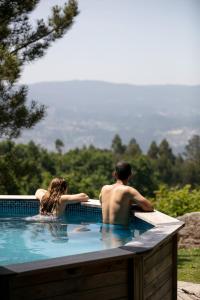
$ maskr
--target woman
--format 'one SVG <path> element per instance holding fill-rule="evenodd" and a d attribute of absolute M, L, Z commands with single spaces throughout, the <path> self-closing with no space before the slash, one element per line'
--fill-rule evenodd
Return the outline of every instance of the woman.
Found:
<path fill-rule="evenodd" d="M 68 203 L 79 202 L 84 202 L 88 201 L 89 197 L 84 193 L 76 194 L 73 195 L 65 194 L 67 191 L 67 183 L 64 178 L 57 177 L 52 180 L 47 190 L 42 189 L 38 189 L 35 194 L 36 198 L 41 201 L 40 202 L 40 214 L 45 215 L 51 215 L 60 216 L 65 210 L 66 206 Z"/>

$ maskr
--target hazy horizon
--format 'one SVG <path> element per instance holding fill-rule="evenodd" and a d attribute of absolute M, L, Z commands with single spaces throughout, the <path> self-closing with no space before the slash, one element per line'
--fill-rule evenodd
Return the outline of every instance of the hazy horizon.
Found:
<path fill-rule="evenodd" d="M 159 83 L 149 84 L 138 84 L 122 82 L 115 82 L 103 80 L 93 79 L 71 79 L 67 80 L 57 80 L 37 81 L 29 83 L 22 83 L 20 84 L 24 84 L 28 86 L 30 85 L 48 83 L 57 83 L 74 82 L 100 82 L 104 83 L 120 85 L 135 86 L 172 86 L 184 86 L 193 87 L 200 86 L 200 82 L 199 84 L 181 84 L 165 83 L 167 84 L 162 83 L 158 84 Z"/>
<path fill-rule="evenodd" d="M 125 143 L 134 137 L 145 151 L 153 140 L 159 142 L 163 139 L 166 138 L 177 152 L 181 151 L 189 139 L 195 134 L 200 135 L 200 85 L 193 86 L 183 85 L 138 85 L 110 83 L 103 81 L 89 81 L 64 81 L 36 83 L 29 85 L 28 99 L 36 101 L 47 106 L 47 115 L 45 119 L 38 124 L 31 130 L 24 130 L 22 136 L 17 142 L 28 141 L 32 139 L 38 143 L 50 149 L 54 148 L 54 141 L 58 138 L 64 141 L 66 149 L 92 144 L 98 147 L 109 147 L 115 134 L 119 134 Z"/>

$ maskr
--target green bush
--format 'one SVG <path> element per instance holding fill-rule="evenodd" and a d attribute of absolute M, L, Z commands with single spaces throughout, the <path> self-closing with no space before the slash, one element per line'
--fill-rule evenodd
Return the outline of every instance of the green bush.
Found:
<path fill-rule="evenodd" d="M 153 199 L 154 204 L 156 209 L 160 211 L 170 215 L 174 217 L 180 216 L 186 213 L 197 211 L 200 211 L 200 190 L 198 189 L 191 189 L 191 185 L 186 185 L 182 188 L 170 188 L 165 185 L 161 185 L 163 186 L 160 186 L 159 190 L 155 192 L 155 199 Z"/>

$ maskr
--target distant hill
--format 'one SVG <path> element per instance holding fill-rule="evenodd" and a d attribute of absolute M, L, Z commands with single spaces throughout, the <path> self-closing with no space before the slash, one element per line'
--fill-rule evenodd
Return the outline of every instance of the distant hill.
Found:
<path fill-rule="evenodd" d="M 109 148 L 113 137 L 118 132 L 125 144 L 134 136 L 145 152 L 152 140 L 160 141 L 164 138 L 167 138 L 176 152 L 181 151 L 189 138 L 194 134 L 200 134 L 200 86 L 168 85 L 139 86 L 124 84 L 119 84 L 97 81 L 68 81 L 66 82 L 43 82 L 29 85 L 29 99 L 33 99 L 47 106 L 47 117 L 32 130 L 26 130 L 17 142 L 26 142 L 31 139 L 45 147 L 50 149 L 54 149 L 54 141 L 58 138 L 64 141 L 66 151 L 71 148 L 92 144 L 102 148 Z"/>

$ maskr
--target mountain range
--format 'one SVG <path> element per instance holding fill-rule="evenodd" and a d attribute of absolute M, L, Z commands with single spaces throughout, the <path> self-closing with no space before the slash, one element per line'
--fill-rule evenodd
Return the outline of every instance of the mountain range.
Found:
<path fill-rule="evenodd" d="M 29 91 L 28 96 L 29 100 L 35 100 L 47 107 L 47 114 L 45 118 L 31 130 L 25 130 L 17 142 L 26 142 L 32 139 L 38 144 L 51 150 L 55 149 L 55 140 L 60 139 L 64 142 L 65 150 L 90 144 L 102 148 L 110 148 L 111 143 L 115 133 L 121 136 L 123 143 L 128 143 L 131 138 L 135 138 L 145 152 L 153 140 L 159 143 L 164 137 L 169 141 L 175 152 L 181 152 L 191 136 L 195 134 L 200 134 L 200 85 L 195 86 L 175 85 L 139 85 L 121 84 L 98 81 L 75 81 L 57 82 L 42 82 L 28 85 Z"/>

